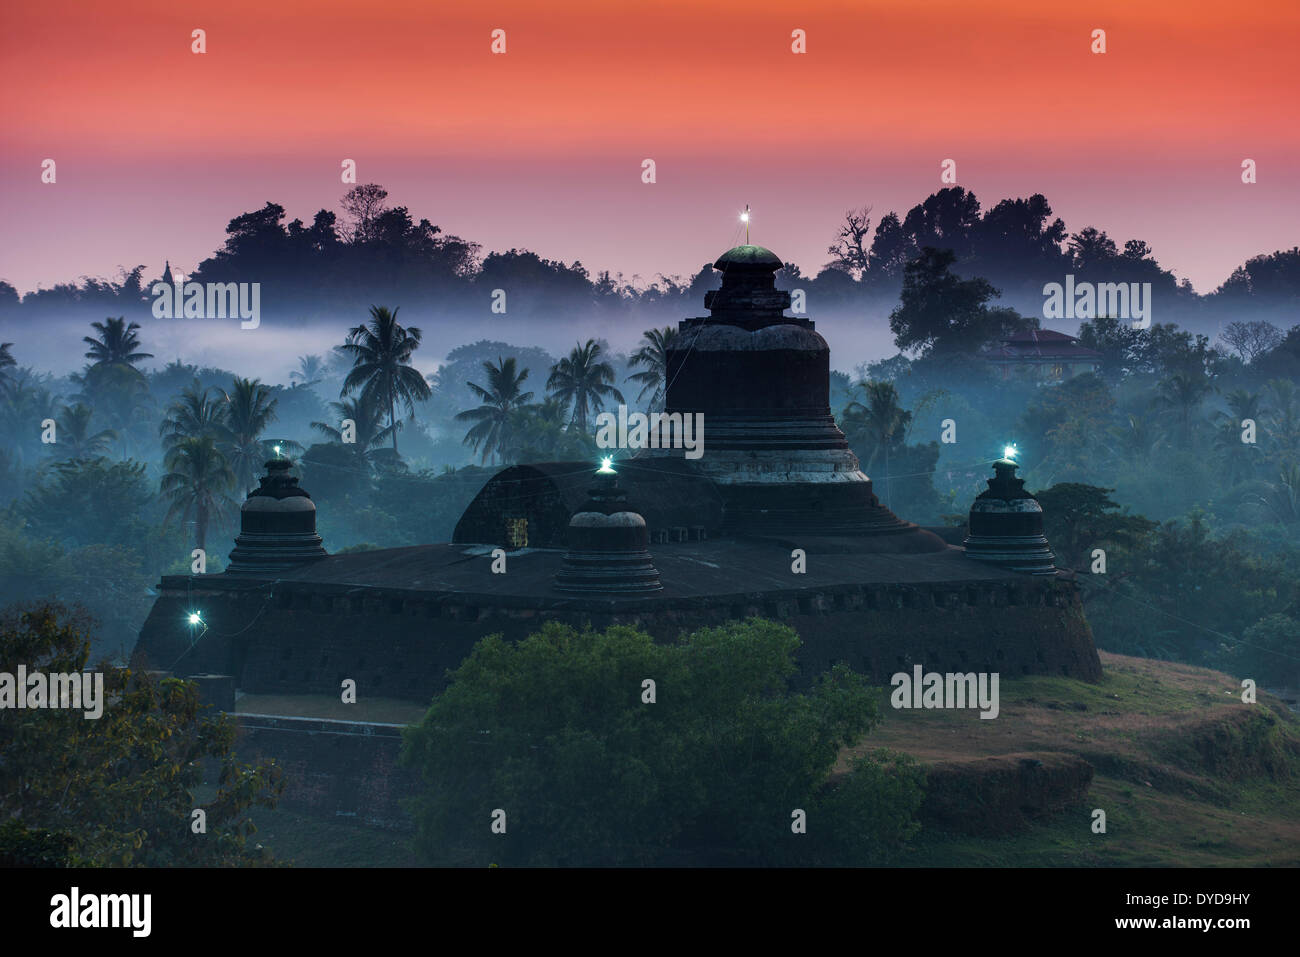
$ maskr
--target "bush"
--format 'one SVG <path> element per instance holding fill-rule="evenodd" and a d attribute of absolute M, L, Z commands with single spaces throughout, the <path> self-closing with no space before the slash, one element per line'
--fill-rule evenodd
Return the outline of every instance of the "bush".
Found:
<path fill-rule="evenodd" d="M 428 787 L 411 805 L 421 851 L 434 862 L 556 865 L 866 862 L 910 837 L 920 796 L 919 778 L 904 763 L 867 759 L 834 789 L 825 785 L 842 748 L 857 742 L 877 721 L 874 695 L 864 679 L 841 666 L 828 673 L 806 695 L 789 692 L 799 638 L 789 627 L 754 619 L 698 631 L 669 646 L 625 625 L 598 632 L 551 623 L 518 644 L 491 635 L 479 642 L 418 726 L 408 731 L 402 761 L 421 770 Z M 817 840 L 791 832 L 794 809 L 805 809 Z M 492 815 L 504 810 L 506 834 L 492 833 Z"/>

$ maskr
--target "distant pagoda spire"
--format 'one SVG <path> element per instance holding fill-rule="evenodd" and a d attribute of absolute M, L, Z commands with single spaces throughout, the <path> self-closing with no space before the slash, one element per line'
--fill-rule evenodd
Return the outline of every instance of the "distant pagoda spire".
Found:
<path fill-rule="evenodd" d="M 170 285 L 174 284 L 174 278 L 170 266 L 169 259 L 165 263 L 164 273 L 162 275 L 161 281 Z"/>

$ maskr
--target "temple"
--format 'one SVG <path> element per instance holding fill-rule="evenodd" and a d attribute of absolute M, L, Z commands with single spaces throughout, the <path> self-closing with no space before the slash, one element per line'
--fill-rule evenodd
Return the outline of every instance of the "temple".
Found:
<path fill-rule="evenodd" d="M 479 638 L 494 633 L 516 641 L 551 619 L 591 627 L 632 624 L 667 642 L 697 628 L 756 615 L 785 622 L 801 634 L 800 682 L 842 662 L 881 681 L 918 664 L 929 670 L 1061 675 L 1099 681 L 1100 663 L 1071 572 L 1057 568 L 1042 530 L 1042 512 L 1005 459 L 974 505 L 964 548 L 955 530 L 919 528 L 882 506 L 829 409 L 830 349 L 810 319 L 786 316 L 791 297 L 774 287 L 781 260 L 762 246 L 741 245 L 715 262 L 723 284 L 704 299 L 709 316 L 683 320 L 667 359 L 665 414 L 657 446 L 623 450 L 611 463 L 553 462 L 509 466 L 491 478 L 461 516 L 451 542 L 328 556 L 315 533 L 315 507 L 278 458 L 245 503 L 230 567 L 219 575 L 165 576 L 135 652 L 135 665 L 186 675 L 225 675 L 234 687 L 252 694 L 338 694 L 341 680 L 356 680 L 358 693 L 426 703 Z M 701 454 L 688 458 L 673 431 L 689 415 L 703 423 Z M 202 637 L 186 622 L 202 608 Z"/>

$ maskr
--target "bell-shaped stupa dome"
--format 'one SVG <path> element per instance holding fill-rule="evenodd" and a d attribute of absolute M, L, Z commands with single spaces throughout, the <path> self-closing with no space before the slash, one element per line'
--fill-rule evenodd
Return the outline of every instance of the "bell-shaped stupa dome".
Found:
<path fill-rule="evenodd" d="M 267 474 L 259 478 L 259 487 L 250 492 L 241 508 L 241 529 L 231 553 L 227 572 L 237 574 L 253 574 L 278 571 L 326 557 L 321 538 L 316 532 L 316 508 L 307 491 L 299 487 L 298 478 L 289 474 L 292 462 L 285 458 L 278 457 L 265 463 Z"/>
<path fill-rule="evenodd" d="M 726 530 L 739 534 L 815 534 L 871 537 L 874 551 L 909 553 L 941 551 L 947 547 L 940 538 L 900 519 L 881 503 L 830 408 L 830 348 L 809 317 L 784 314 L 793 305 L 791 293 L 776 288 L 776 274 L 785 264 L 776 254 L 761 246 L 746 244 L 727 250 L 713 264 L 722 273 L 721 286 L 705 295 L 709 316 L 684 319 L 666 350 L 664 409 L 658 442 L 637 452 L 638 460 L 684 457 L 684 423 L 698 422 L 698 447 L 685 466 L 715 483 L 724 497 Z"/>
<path fill-rule="evenodd" d="M 975 499 L 969 514 L 969 533 L 963 543 L 967 557 L 999 565 L 1014 571 L 1039 575 L 1055 575 L 1054 555 L 1044 534 L 1043 511 L 1038 501 L 1024 489 L 1024 480 L 1016 477 L 1017 464 L 1008 457 L 993 462 L 995 477 L 987 481 L 989 488 Z"/>
<path fill-rule="evenodd" d="M 662 590 L 659 574 L 648 551 L 648 534 L 644 517 L 629 508 L 624 490 L 618 486 L 617 475 L 607 462 L 596 473 L 596 481 L 588 493 L 588 501 L 571 518 L 568 529 L 568 551 L 555 579 L 555 589 L 566 593 L 621 596 L 656 593 Z"/>

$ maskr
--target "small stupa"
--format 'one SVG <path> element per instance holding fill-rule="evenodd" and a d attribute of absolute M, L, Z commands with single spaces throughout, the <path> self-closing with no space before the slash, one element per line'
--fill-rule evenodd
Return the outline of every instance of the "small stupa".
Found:
<path fill-rule="evenodd" d="M 1010 446 L 1005 457 L 993 462 L 995 477 L 987 481 L 988 489 L 977 497 L 970 510 L 968 532 L 963 544 L 967 558 L 999 565 L 1014 571 L 1037 575 L 1055 575 L 1054 555 L 1044 534 L 1043 513 L 1040 503 L 1024 489 L 1024 480 L 1016 477 L 1017 464 L 1012 457 L 1014 450 Z"/>
<path fill-rule="evenodd" d="M 232 574 L 255 573 L 282 570 L 327 557 L 321 538 L 316 532 L 316 508 L 307 491 L 298 486 L 298 478 L 289 474 L 292 463 L 289 459 L 279 456 L 264 463 L 268 473 L 259 479 L 259 487 L 250 492 L 241 508 L 241 530 L 235 541 L 227 571 Z"/>
<path fill-rule="evenodd" d="M 607 458 L 595 475 L 595 482 L 588 492 L 588 500 L 581 509 L 573 514 L 568 527 L 568 550 L 555 579 L 555 589 L 565 593 L 618 595 L 653 594 L 662 590 L 659 574 L 648 551 L 648 534 L 644 517 L 629 508 L 625 492 L 618 484 L 617 474 Z"/>

